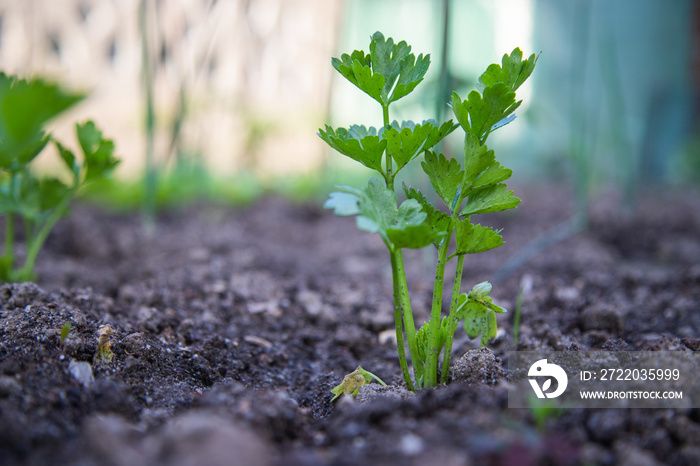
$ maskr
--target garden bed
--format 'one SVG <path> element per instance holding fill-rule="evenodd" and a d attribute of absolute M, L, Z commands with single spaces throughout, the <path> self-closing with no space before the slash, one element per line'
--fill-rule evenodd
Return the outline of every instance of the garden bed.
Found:
<path fill-rule="evenodd" d="M 411 396 L 400 390 L 402 382 L 394 341 L 391 273 L 387 253 L 379 237 L 357 232 L 352 219 L 335 217 L 318 203 L 295 204 L 272 197 L 240 210 L 206 205 L 163 213 L 149 234 L 136 214 L 107 213 L 82 205 L 56 227 L 38 261 L 39 283 L 0 286 L 0 463 L 85 465 L 346 464 L 700 464 L 700 409 L 566 410 L 538 420 L 532 410 L 507 408 L 507 352 L 517 349 L 584 350 L 698 350 L 700 346 L 700 194 L 677 196 L 646 195 L 634 215 L 625 213 L 608 196 L 593 205 L 589 230 L 549 248 L 493 288 L 494 301 L 511 312 L 498 317 L 503 333 L 484 351 L 460 329 L 454 340 L 455 361 L 466 353 L 449 384 Z M 537 236 L 567 219 L 572 213 L 566 189 L 515 189 L 524 202 L 513 214 L 491 215 L 486 223 L 504 229 L 505 247 L 467 259 L 463 290 L 490 277 L 505 260 Z M 424 321 L 430 306 L 431 250 L 406 252 L 414 309 Z M 355 402 L 345 398 L 331 404 L 331 389 L 359 365 L 383 378 L 391 389 L 363 388 Z M 97 362 L 98 328 L 106 323 L 112 327 L 112 362 Z M 518 345 L 512 341 L 513 312 L 521 284 L 526 284 Z M 94 379 L 77 373 L 75 361 L 91 363 Z M 65 342 L 58 335 L 67 321 L 73 327 Z"/>

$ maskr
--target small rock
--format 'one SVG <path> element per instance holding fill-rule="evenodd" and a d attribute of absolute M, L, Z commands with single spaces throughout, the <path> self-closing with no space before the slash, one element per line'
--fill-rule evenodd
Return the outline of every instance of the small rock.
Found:
<path fill-rule="evenodd" d="M 318 316 L 323 310 L 323 302 L 320 294 L 316 292 L 309 290 L 302 290 L 297 293 L 296 300 L 302 307 L 310 316 Z"/>
<path fill-rule="evenodd" d="M 424 448 L 424 443 L 422 438 L 412 433 L 410 433 L 401 437 L 399 449 L 404 455 L 409 456 L 413 456 L 418 454 L 422 452 Z"/>
<path fill-rule="evenodd" d="M 380 345 L 392 343 L 395 347 L 397 344 L 396 329 L 386 329 L 388 330 L 381 331 L 378 335 L 378 341 Z"/>
<path fill-rule="evenodd" d="M 374 331 L 394 325 L 394 319 L 395 319 L 393 307 L 387 303 L 383 303 L 372 307 L 373 308 L 364 308 L 360 310 L 359 315 L 360 324 Z"/>
<path fill-rule="evenodd" d="M 268 340 L 264 339 L 264 338 L 253 335 L 248 335 L 244 337 L 244 341 L 261 347 L 265 349 L 267 349 L 273 346 L 273 343 Z"/>
<path fill-rule="evenodd" d="M 144 328 L 154 333 L 158 333 L 158 330 L 160 322 L 160 317 L 159 313 L 157 309 L 153 307 L 141 306 L 137 312 L 137 319 L 139 324 Z"/>
<path fill-rule="evenodd" d="M 555 298 L 561 302 L 570 302 L 576 300 L 580 295 L 580 290 L 575 287 L 571 286 L 572 287 L 559 287 L 555 289 L 554 294 Z"/>
<path fill-rule="evenodd" d="M 602 330 L 612 332 L 618 332 L 624 329 L 624 318 L 621 312 L 601 303 L 596 303 L 584 309 L 581 318 L 584 330 Z"/>
<path fill-rule="evenodd" d="M 273 317 L 281 317 L 281 312 L 280 307 L 278 301 L 274 299 L 262 302 L 247 302 L 246 306 L 248 311 L 252 314 L 258 314 L 265 313 Z"/>
<path fill-rule="evenodd" d="M 81 361 L 71 360 L 69 364 L 69 371 L 74 378 L 80 382 L 83 386 L 87 387 L 93 384 L 95 380 L 94 377 L 91 364 L 85 361 Z"/>

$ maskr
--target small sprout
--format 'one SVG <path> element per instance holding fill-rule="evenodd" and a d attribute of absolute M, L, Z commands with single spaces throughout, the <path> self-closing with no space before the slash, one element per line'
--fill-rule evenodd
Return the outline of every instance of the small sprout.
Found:
<path fill-rule="evenodd" d="M 371 382 L 372 378 L 376 380 L 383 386 L 387 385 L 378 377 L 370 372 L 358 367 L 355 371 L 345 376 L 340 384 L 333 388 L 331 392 L 336 396 L 330 401 L 334 401 L 343 394 L 356 396 L 362 386 Z"/>
<path fill-rule="evenodd" d="M 488 295 L 492 289 L 492 285 L 488 281 L 484 281 L 474 286 L 470 292 L 469 291 L 469 296 L 475 299 L 482 299 Z"/>
<path fill-rule="evenodd" d="M 69 334 L 71 330 L 71 326 L 70 322 L 66 322 L 62 327 L 59 335 L 61 342 L 62 346 L 69 335 Z"/>
<path fill-rule="evenodd" d="M 99 327 L 98 332 L 98 352 L 95 358 L 97 361 L 106 364 L 111 362 L 114 355 L 110 348 L 110 342 L 111 336 L 113 333 L 112 327 L 107 324 Z"/>

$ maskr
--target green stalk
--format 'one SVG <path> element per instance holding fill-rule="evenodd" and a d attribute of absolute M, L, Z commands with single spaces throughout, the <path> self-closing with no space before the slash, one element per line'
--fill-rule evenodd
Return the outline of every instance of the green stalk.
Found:
<path fill-rule="evenodd" d="M 454 319 L 454 313 L 457 307 L 461 284 L 465 258 L 465 253 L 458 256 L 451 300 L 450 312 L 448 320 L 448 331 L 445 337 L 445 347 L 443 355 L 443 361 L 441 373 L 441 383 L 446 383 L 449 373 L 449 369 L 451 362 L 451 356 L 454 334 L 458 323 L 456 319 Z"/>
<path fill-rule="evenodd" d="M 386 154 L 386 178 L 387 187 L 393 191 L 394 189 L 394 182 L 393 167 L 392 160 L 387 149 Z M 383 116 L 383 122 L 384 128 L 390 124 L 389 111 L 389 106 L 387 103 L 386 105 L 382 104 Z"/>
<path fill-rule="evenodd" d="M 395 324 L 400 363 L 404 380 L 409 390 L 416 391 L 411 379 L 404 348 L 401 320 L 404 328 L 411 358 L 414 368 L 415 379 L 420 381 L 423 371 L 421 364 L 416 364 L 417 352 L 415 326 L 412 313 L 401 248 L 392 249 L 388 244 L 391 258 L 395 313 Z M 385 180 L 388 188 L 394 191 L 394 177 L 392 173 L 393 166 L 391 157 L 387 149 L 385 153 L 386 159 L 386 172 Z M 382 104 L 383 118 L 383 123 L 385 127 L 390 124 L 389 111 L 389 104 Z"/>
<path fill-rule="evenodd" d="M 437 386 L 437 370 L 439 354 L 439 350 L 438 346 L 441 321 L 441 313 L 445 266 L 447 261 L 447 255 L 453 230 L 451 224 L 446 236 L 439 248 L 431 310 L 430 320 L 428 326 L 428 348 L 425 355 L 426 363 L 424 381 L 425 379 L 424 387 L 428 388 Z"/>
<path fill-rule="evenodd" d="M 6 217 L 4 251 L 3 262 L 4 272 L 6 276 L 2 277 L 5 280 L 12 281 L 12 273 L 14 261 L 14 241 L 15 217 L 12 212 L 8 212 Z M 13 170 L 10 177 L 9 196 L 15 201 L 17 200 L 18 180 L 17 172 Z"/>
<path fill-rule="evenodd" d="M 14 253 L 13 249 L 14 245 L 14 216 L 12 212 L 7 213 L 7 218 L 5 228 L 4 258 L 3 258 L 7 265 L 8 269 L 8 274 L 11 269 L 14 258 Z"/>
<path fill-rule="evenodd" d="M 391 252 L 391 259 L 393 275 L 395 286 L 395 301 L 398 301 L 401 311 L 405 334 L 413 364 L 415 379 L 420 380 L 423 375 L 423 368 L 420 364 L 416 364 L 418 354 L 417 350 L 416 333 L 415 324 L 413 318 L 402 255 L 402 251 L 399 247 Z"/>
<path fill-rule="evenodd" d="M 395 324 L 396 335 L 400 364 L 404 381 L 410 391 L 415 391 L 408 367 L 404 344 L 402 318 L 402 306 L 399 298 L 402 293 L 399 287 L 398 268 L 396 262 L 396 256 L 392 252 L 391 257 L 392 275 L 394 290 L 394 302 Z M 409 352 L 411 348 L 409 344 Z"/>
<path fill-rule="evenodd" d="M 38 254 L 51 231 L 57 222 L 62 218 L 66 208 L 76 192 L 70 191 L 63 199 L 60 204 L 55 207 L 52 213 L 46 221 L 36 233 L 27 238 L 27 254 L 23 266 L 17 270 L 15 277 L 21 281 L 28 281 L 34 279 L 34 267 Z"/>

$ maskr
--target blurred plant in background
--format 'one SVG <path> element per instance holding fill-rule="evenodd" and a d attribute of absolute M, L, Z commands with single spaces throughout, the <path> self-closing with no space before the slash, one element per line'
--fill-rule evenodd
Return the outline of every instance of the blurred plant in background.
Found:
<path fill-rule="evenodd" d="M 84 186 L 93 181 L 106 178 L 120 161 L 114 157 L 114 143 L 110 140 L 104 139 L 100 130 L 90 121 L 75 126 L 77 138 L 82 152 L 81 159 L 44 129 L 47 122 L 79 102 L 83 95 L 66 91 L 58 86 L 41 80 L 23 80 L 0 72 L 0 214 L 4 220 L 5 237 L 3 254 L 0 258 L 0 282 L 34 281 L 34 264 L 45 241 L 58 220 L 67 215 L 70 202 Z M 35 174 L 34 161 L 52 140 L 68 174 L 63 177 L 59 175 L 39 177 Z M 15 220 L 20 220 L 24 239 L 23 265 L 17 266 L 19 244 L 14 240 L 21 225 Z"/>

